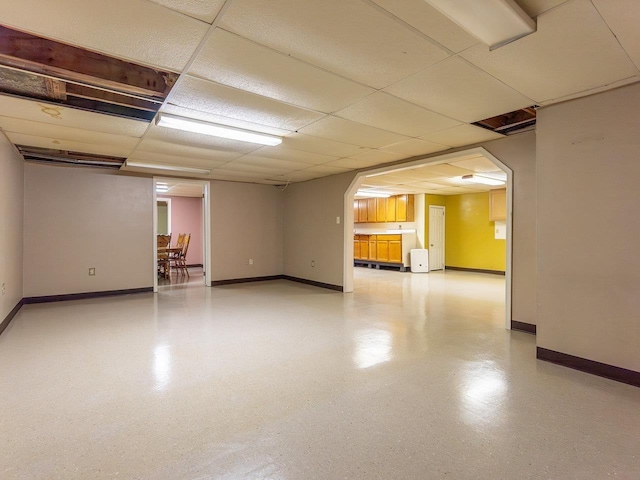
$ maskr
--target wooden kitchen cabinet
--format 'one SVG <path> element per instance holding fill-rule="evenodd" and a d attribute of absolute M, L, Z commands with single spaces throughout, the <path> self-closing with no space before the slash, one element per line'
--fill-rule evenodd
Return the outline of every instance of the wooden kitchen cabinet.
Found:
<path fill-rule="evenodd" d="M 414 194 L 405 194 L 393 196 L 386 198 L 376 198 L 360 199 L 354 200 L 354 223 L 381 223 L 410 222 L 414 221 Z"/>
<path fill-rule="evenodd" d="M 374 198 L 368 198 L 367 200 L 366 198 L 367 204 L 367 209 L 368 221 L 372 223 L 377 221 L 376 216 L 376 199 Z"/>
<path fill-rule="evenodd" d="M 502 221 L 506 220 L 507 213 L 506 196 L 506 189 L 498 189 L 494 190 L 490 190 L 490 202 L 489 221 Z"/>
<path fill-rule="evenodd" d="M 377 236 L 375 235 L 370 235 L 369 238 L 369 259 L 377 261 Z"/>
<path fill-rule="evenodd" d="M 387 204 L 387 199 L 385 198 L 376 198 L 376 222 L 385 222 L 386 220 Z"/>
<path fill-rule="evenodd" d="M 396 202 L 396 222 L 410 222 L 414 221 L 414 194 L 406 194 L 404 195 L 398 195 Z"/>
<path fill-rule="evenodd" d="M 396 196 L 392 196 L 388 198 L 387 197 L 386 218 L 386 222 L 396 222 L 396 212 L 397 198 Z"/>
<path fill-rule="evenodd" d="M 363 259 L 368 260 L 369 258 L 369 236 L 367 235 L 363 235 L 359 241 L 360 255 L 359 259 Z"/>

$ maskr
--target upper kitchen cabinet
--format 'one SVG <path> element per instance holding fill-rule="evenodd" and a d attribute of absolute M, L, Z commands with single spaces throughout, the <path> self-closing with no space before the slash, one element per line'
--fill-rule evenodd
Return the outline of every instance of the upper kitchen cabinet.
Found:
<path fill-rule="evenodd" d="M 378 198 L 358 199 L 354 201 L 354 223 L 414 222 L 414 194 L 404 194 L 388 197 L 390 198 Z"/>

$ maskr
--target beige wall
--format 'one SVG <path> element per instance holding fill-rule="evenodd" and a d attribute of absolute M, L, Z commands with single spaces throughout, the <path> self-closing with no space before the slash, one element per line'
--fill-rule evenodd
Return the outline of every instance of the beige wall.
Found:
<path fill-rule="evenodd" d="M 350 173 L 335 175 L 297 184 L 289 185 L 284 192 L 284 207 L 285 211 L 284 230 L 284 273 L 291 276 L 334 285 L 343 285 L 344 225 L 344 195 L 356 174 Z M 336 217 L 340 217 L 340 224 L 336 224 Z M 310 266 L 313 260 L 315 267 Z"/>
<path fill-rule="evenodd" d="M 537 148 L 538 156 L 538 345 L 553 350 L 640 372 L 640 223 L 638 219 L 640 204 L 640 134 L 638 115 L 640 108 L 640 83 L 605 93 L 545 108 L 539 111 Z"/>
<path fill-rule="evenodd" d="M 152 182 L 150 178 L 131 177 L 89 168 L 47 166 L 27 163 L 25 169 L 24 287 L 24 296 L 28 297 L 149 287 L 153 285 L 153 267 Z M 96 276 L 88 276 L 89 267 L 96 267 Z"/>
<path fill-rule="evenodd" d="M 211 252 L 212 268 L 211 277 L 213 281 L 220 280 L 278 275 L 283 274 L 283 193 L 274 186 L 218 181 L 211 181 Z M 253 265 L 249 265 L 249 259 L 253 259 Z"/>
<path fill-rule="evenodd" d="M 537 256 L 536 235 L 536 132 L 526 132 L 483 144 L 484 148 L 513 170 L 512 267 L 512 319 L 521 322 L 537 325 L 536 314 L 536 262 Z"/>
<path fill-rule="evenodd" d="M 5 293 L 0 295 L 0 323 L 23 298 L 23 228 L 24 206 L 24 162 L 2 132 L 0 132 L 0 253 L 0 285 L 5 284 Z"/>

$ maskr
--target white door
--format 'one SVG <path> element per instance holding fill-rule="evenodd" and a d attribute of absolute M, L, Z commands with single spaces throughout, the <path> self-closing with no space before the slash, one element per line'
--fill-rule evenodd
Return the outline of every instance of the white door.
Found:
<path fill-rule="evenodd" d="M 445 265 L 444 249 L 445 243 L 445 206 L 437 206 L 429 205 L 429 262 L 430 270 L 440 270 L 444 269 Z"/>

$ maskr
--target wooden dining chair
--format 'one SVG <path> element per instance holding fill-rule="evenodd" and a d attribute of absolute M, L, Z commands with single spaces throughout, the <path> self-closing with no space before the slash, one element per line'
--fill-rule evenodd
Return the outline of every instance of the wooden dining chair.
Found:
<path fill-rule="evenodd" d="M 185 234 L 183 240 L 183 249 L 179 254 L 173 261 L 174 266 L 176 269 L 176 273 L 183 272 L 184 275 L 189 276 L 188 268 L 186 262 L 186 258 L 190 241 L 191 234 Z"/>
<path fill-rule="evenodd" d="M 157 257 L 157 270 L 159 275 L 163 275 L 165 278 L 169 278 L 170 268 L 170 260 L 168 252 L 164 251 L 160 251 L 161 248 L 165 248 L 170 247 L 171 235 L 157 235 L 157 246 L 158 250 Z"/>

